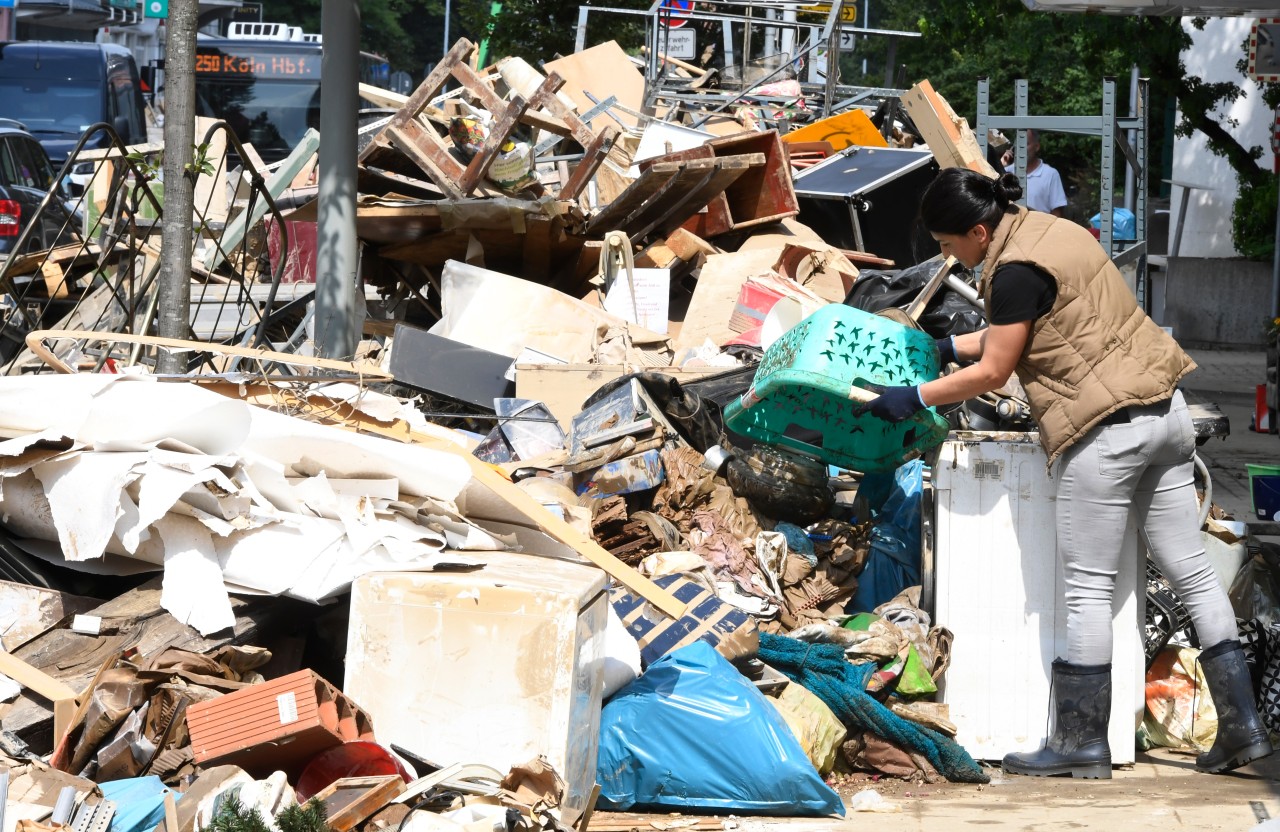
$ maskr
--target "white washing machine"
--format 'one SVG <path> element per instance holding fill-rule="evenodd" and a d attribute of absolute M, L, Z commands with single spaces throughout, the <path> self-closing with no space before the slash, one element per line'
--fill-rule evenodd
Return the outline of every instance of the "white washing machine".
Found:
<path fill-rule="evenodd" d="M 955 633 L 952 657 L 939 692 L 959 730 L 957 740 L 975 759 L 998 760 L 1010 752 L 1037 749 L 1045 737 L 1049 704 L 1051 662 L 1066 652 L 1066 618 L 1062 572 L 1056 556 L 1054 489 L 1036 433 L 953 433 L 941 447 L 932 474 L 934 495 L 932 564 L 934 622 Z M 1141 633 L 1145 600 L 1145 552 L 1140 552 L 1135 524 L 1131 523 L 1126 536 L 1114 601 L 1113 693 L 1109 737 L 1113 764 L 1133 763 L 1135 756 L 1135 732 L 1142 719 L 1145 660 Z"/>

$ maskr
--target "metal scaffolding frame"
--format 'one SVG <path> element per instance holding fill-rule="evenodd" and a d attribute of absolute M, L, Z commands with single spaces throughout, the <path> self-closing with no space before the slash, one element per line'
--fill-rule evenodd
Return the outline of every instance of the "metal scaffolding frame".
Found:
<path fill-rule="evenodd" d="M 829 5 L 798 0 L 701 0 L 694 9 L 678 16 L 689 21 L 712 21 L 722 24 L 725 39 L 724 50 L 726 63 L 734 66 L 744 78 L 750 65 L 751 43 L 764 31 L 768 37 L 770 30 L 793 32 L 788 57 L 773 73 L 755 81 L 756 85 L 768 82 L 798 57 L 807 56 L 825 45 L 829 62 L 823 83 L 801 82 L 801 92 L 813 103 L 821 102 L 820 115 L 829 115 L 856 104 L 878 104 L 882 99 L 900 97 L 903 91 L 886 87 L 874 88 L 839 84 L 838 65 L 842 35 L 918 38 L 921 33 L 868 28 L 841 21 L 842 9 L 856 8 L 856 0 L 833 0 L 821 19 L 814 18 L 814 8 Z M 575 37 L 575 51 L 583 51 L 587 46 L 586 31 L 589 14 L 598 13 L 644 16 L 646 28 L 646 107 L 655 107 L 659 101 L 679 105 L 683 99 L 721 103 L 713 111 L 720 111 L 749 96 L 751 84 L 742 83 L 742 90 L 713 93 L 686 90 L 688 79 L 677 78 L 669 64 L 657 57 L 670 33 L 673 15 L 661 0 L 657 0 L 646 10 L 580 5 Z M 727 31 L 732 26 L 742 25 L 742 45 L 736 49 Z M 778 107 L 788 102 L 783 98 L 750 96 L 754 101 L 766 100 Z M 795 19 L 809 14 L 809 19 Z"/>
<path fill-rule="evenodd" d="M 990 112 L 990 93 L 989 78 L 978 81 L 976 133 L 983 153 L 987 153 L 987 136 L 990 129 L 1018 130 L 1015 146 L 1015 173 L 1025 182 L 1027 158 L 1026 129 L 1101 137 L 1100 184 L 1100 243 L 1112 257 L 1117 255 L 1113 241 L 1113 218 L 1116 152 L 1117 148 L 1134 175 L 1136 195 L 1134 202 L 1136 248 L 1141 247 L 1138 257 L 1145 260 L 1147 189 L 1147 144 L 1148 80 L 1138 79 L 1135 111 L 1124 117 L 1118 114 L 1117 82 L 1113 76 L 1102 79 L 1102 113 L 1092 116 L 1030 115 L 1027 79 L 1015 80 L 1015 111 L 1013 115 L 995 115 Z M 1146 280 L 1137 279 L 1135 289 L 1139 305 L 1146 309 Z M 1133 134 L 1132 144 L 1125 133 Z M 1145 274 L 1140 264 L 1138 275 Z"/>

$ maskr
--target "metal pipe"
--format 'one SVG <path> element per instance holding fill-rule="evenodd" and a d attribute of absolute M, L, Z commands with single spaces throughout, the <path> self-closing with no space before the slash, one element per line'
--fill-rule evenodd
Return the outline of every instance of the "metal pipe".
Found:
<path fill-rule="evenodd" d="M 1124 195 L 1124 206 L 1136 215 L 1135 171 L 1132 165 L 1126 165 L 1125 170 Z M 1138 99 L 1138 68 L 1135 63 L 1131 68 L 1129 99 L 1129 116 L 1133 118 L 1139 116 Z M 1137 137 L 1137 129 L 1131 128 L 1126 131 L 1126 137 L 1130 147 L 1135 145 Z"/>
<path fill-rule="evenodd" d="M 450 37 L 451 0 L 445 0 L 444 9 L 442 58 L 446 56 L 451 46 Z"/>
<path fill-rule="evenodd" d="M 1271 309 L 1272 320 L 1280 316 L 1280 188 L 1278 188 L 1277 213 L 1273 259 Z"/>
<path fill-rule="evenodd" d="M 323 44 L 320 131 L 323 138 L 319 150 L 318 177 L 318 234 L 315 339 L 318 354 L 327 358 L 348 358 L 353 357 L 358 340 L 362 315 L 355 302 L 358 256 L 355 217 L 357 162 L 358 101 L 360 9 L 358 0 L 322 0 Z"/>
<path fill-rule="evenodd" d="M 50 821 L 55 825 L 66 825 L 71 819 L 75 804 L 76 788 L 69 785 L 63 787 L 59 793 Z"/>

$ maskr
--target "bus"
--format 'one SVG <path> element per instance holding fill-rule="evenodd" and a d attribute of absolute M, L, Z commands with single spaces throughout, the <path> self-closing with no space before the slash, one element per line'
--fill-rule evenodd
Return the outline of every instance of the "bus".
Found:
<path fill-rule="evenodd" d="M 300 141 L 309 127 L 319 129 L 322 46 L 317 36 L 303 35 L 298 29 L 277 24 L 252 24 L 266 33 L 245 35 L 244 30 L 232 29 L 227 38 L 202 36 L 198 39 L 195 61 L 196 114 L 227 122 L 241 142 L 251 144 L 265 163 L 283 160 Z M 384 88 L 390 84 L 390 70 L 387 59 L 363 51 L 360 55 L 360 82 Z"/>

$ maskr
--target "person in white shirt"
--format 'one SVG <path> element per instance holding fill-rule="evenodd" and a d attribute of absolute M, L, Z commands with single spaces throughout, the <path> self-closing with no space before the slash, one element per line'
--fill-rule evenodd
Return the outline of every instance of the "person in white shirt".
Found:
<path fill-rule="evenodd" d="M 1064 214 L 1063 208 L 1068 204 L 1060 175 L 1057 170 L 1039 158 L 1040 143 L 1037 130 L 1027 130 L 1027 145 L 1026 204 L 1029 209 L 1045 212 L 1060 217 Z M 1003 160 L 1006 172 L 1015 172 L 1013 161 L 1013 149 L 1004 154 Z"/>

